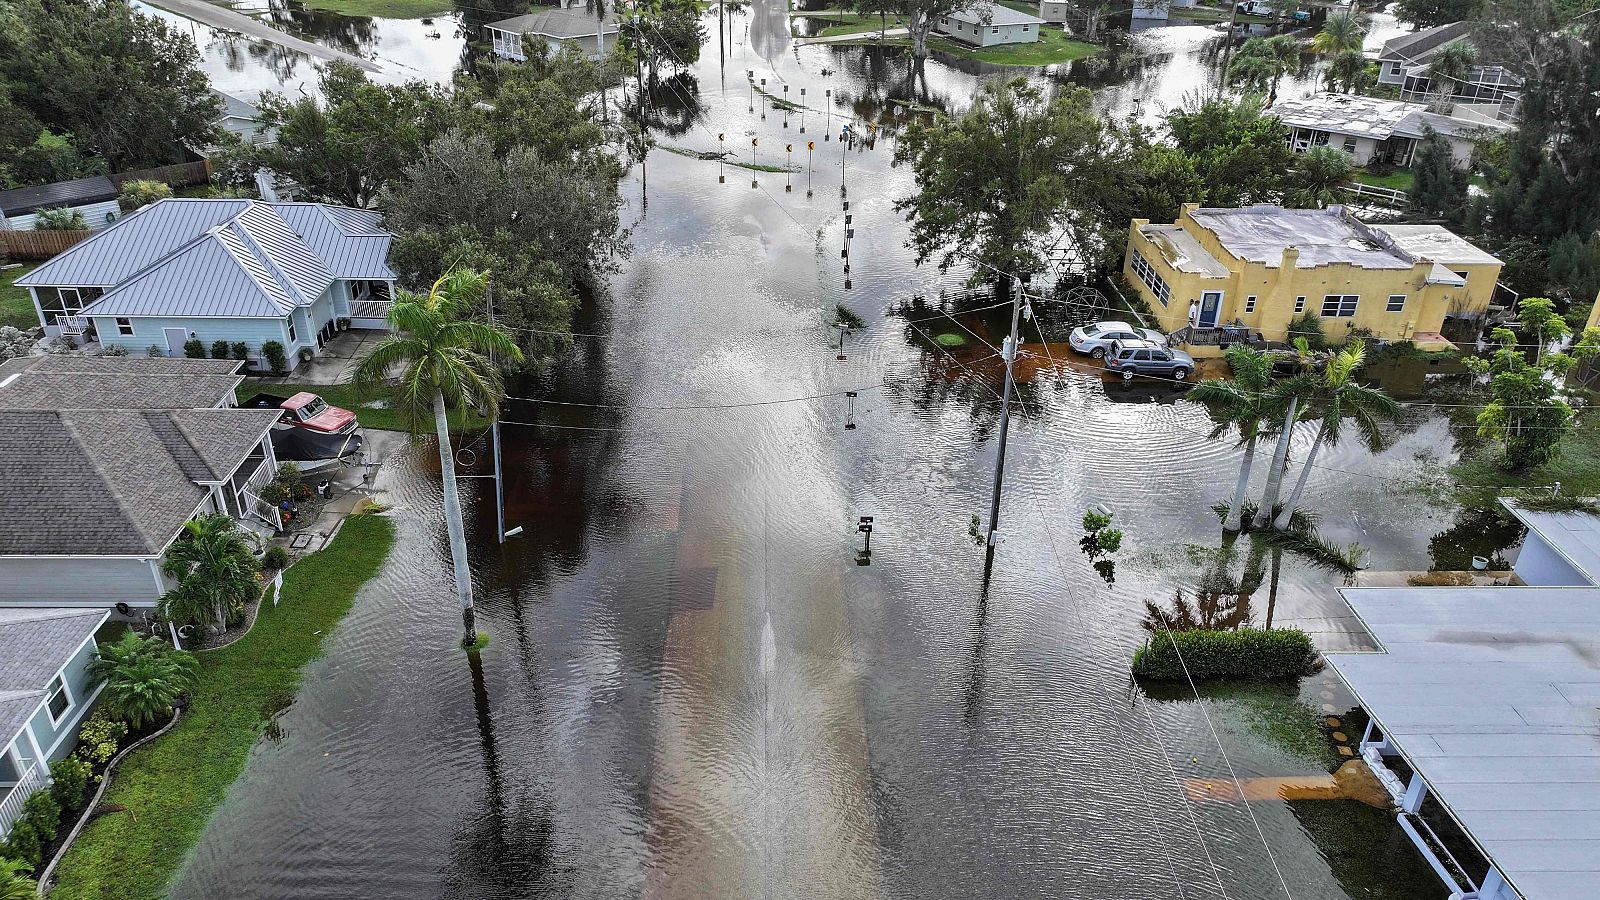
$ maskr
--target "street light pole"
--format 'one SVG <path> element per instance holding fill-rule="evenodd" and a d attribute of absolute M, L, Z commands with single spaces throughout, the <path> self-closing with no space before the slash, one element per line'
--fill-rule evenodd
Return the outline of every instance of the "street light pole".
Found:
<path fill-rule="evenodd" d="M 1003 486 L 1003 473 L 1008 439 L 1009 409 L 1014 383 L 1014 364 L 1017 353 L 1021 308 L 1023 299 L 1021 278 L 1012 277 L 1012 312 L 1010 333 L 1001 351 L 1005 361 L 1006 373 L 1003 392 L 997 458 L 994 479 L 990 519 L 987 535 L 986 570 L 992 562 L 999 520 L 1001 495 Z"/>

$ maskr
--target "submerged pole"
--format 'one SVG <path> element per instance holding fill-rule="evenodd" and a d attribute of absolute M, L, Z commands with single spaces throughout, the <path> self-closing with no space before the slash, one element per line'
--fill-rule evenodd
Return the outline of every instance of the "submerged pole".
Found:
<path fill-rule="evenodd" d="M 992 561 L 999 520 L 1004 468 L 1008 439 L 1009 409 L 1014 383 L 1014 364 L 1017 352 L 1022 293 L 1021 279 L 1013 276 L 1012 293 L 1012 312 L 1010 333 L 1001 351 L 1007 367 L 1003 392 L 998 447 L 989 524 L 986 541 L 987 545 L 986 574 Z"/>

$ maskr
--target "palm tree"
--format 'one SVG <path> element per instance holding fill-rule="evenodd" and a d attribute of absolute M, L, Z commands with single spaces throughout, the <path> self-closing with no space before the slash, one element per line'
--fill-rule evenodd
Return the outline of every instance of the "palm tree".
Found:
<path fill-rule="evenodd" d="M 1363 48 L 1364 38 L 1364 31 L 1358 18 L 1350 13 L 1337 13 L 1328 16 L 1321 30 L 1310 42 L 1314 52 L 1331 59 L 1347 52 L 1360 53 Z"/>
<path fill-rule="evenodd" d="M 1231 82 L 1241 86 L 1251 93 L 1269 95 L 1268 104 L 1275 98 L 1277 80 L 1282 74 L 1280 63 L 1265 48 L 1260 38 L 1250 38 L 1229 65 L 1228 75 Z"/>
<path fill-rule="evenodd" d="M 458 597 L 462 611 L 464 647 L 477 641 L 470 574 L 448 422 L 448 409 L 476 406 L 494 418 L 505 393 L 497 356 L 514 363 L 523 357 L 512 336 L 498 327 L 465 318 L 485 296 L 489 280 L 482 272 L 452 270 L 435 281 L 426 295 L 399 291 L 387 319 L 397 333 L 384 339 L 361 359 L 353 372 L 353 382 L 368 392 L 385 384 L 391 371 L 400 370 L 393 388 L 396 403 L 413 435 L 423 430 L 430 410 L 437 438 L 443 483 L 445 512 Z"/>
<path fill-rule="evenodd" d="M 193 686 L 199 664 L 193 655 L 170 647 L 158 637 L 141 638 L 129 630 L 116 642 L 99 646 L 96 657 L 89 665 L 89 674 L 94 683 L 104 683 L 99 702 L 108 713 L 138 729 L 170 714 L 175 702 Z"/>
<path fill-rule="evenodd" d="M 1402 415 L 1400 405 L 1381 390 L 1359 384 L 1353 377 L 1365 362 L 1364 343 L 1356 339 L 1326 359 L 1320 373 L 1304 373 L 1297 378 L 1313 381 L 1310 387 L 1313 394 L 1312 404 L 1318 411 L 1320 422 L 1316 436 L 1307 454 L 1293 491 L 1273 524 L 1278 530 L 1287 529 L 1294 508 L 1305 486 L 1319 450 L 1325 446 L 1336 446 L 1342 438 L 1345 418 L 1354 422 L 1365 444 L 1376 452 L 1386 444 L 1380 423 L 1397 421 Z"/>
<path fill-rule="evenodd" d="M 1242 510 L 1263 422 L 1272 415 L 1268 390 L 1271 380 L 1272 362 L 1265 354 L 1241 345 L 1234 345 L 1226 354 L 1234 375 L 1233 379 L 1204 381 L 1191 390 L 1188 398 L 1206 406 L 1211 413 L 1215 424 L 1212 434 L 1213 439 L 1232 428 L 1238 428 L 1239 442 L 1244 452 L 1234 493 L 1224 525 L 1224 530 L 1237 531 L 1242 527 Z"/>
<path fill-rule="evenodd" d="M 1436 111 L 1443 112 L 1443 107 L 1448 106 L 1450 97 L 1457 93 L 1457 85 L 1464 82 L 1466 78 L 1478 64 L 1479 56 L 1476 46 L 1462 41 L 1452 41 L 1441 48 L 1428 63 L 1430 104 Z"/>
<path fill-rule="evenodd" d="M 1287 205 L 1302 208 L 1325 208 L 1338 200 L 1339 189 L 1348 182 L 1351 176 L 1351 157 L 1339 149 L 1328 146 L 1312 147 L 1297 157 L 1293 179 L 1297 184 L 1286 197 Z"/>
<path fill-rule="evenodd" d="M 1304 378 L 1296 378 L 1277 386 L 1271 392 L 1274 405 L 1283 410 L 1282 422 L 1276 429 L 1278 441 L 1275 447 L 1263 496 L 1252 522 L 1252 527 L 1259 530 L 1268 526 L 1272 521 L 1274 508 L 1277 504 L 1294 425 L 1299 419 L 1302 404 L 1310 392 L 1310 384 Z M 1316 357 L 1303 336 L 1293 339 L 1294 352 L 1303 371 L 1310 371 L 1316 363 Z"/>
<path fill-rule="evenodd" d="M 164 572 L 178 583 L 160 599 L 158 609 L 166 619 L 179 623 L 204 623 L 216 634 L 225 628 L 229 614 L 237 611 L 252 594 L 260 589 L 259 568 L 250 545 L 231 517 L 219 514 L 197 518 L 186 523 L 179 537 L 168 550 L 162 566 Z"/>

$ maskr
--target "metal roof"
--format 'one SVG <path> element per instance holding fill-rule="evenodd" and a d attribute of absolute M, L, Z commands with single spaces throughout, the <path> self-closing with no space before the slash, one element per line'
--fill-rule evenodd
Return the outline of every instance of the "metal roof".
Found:
<path fill-rule="evenodd" d="M 1489 859 L 1526 900 L 1587 900 L 1600 878 L 1600 592 L 1597 588 L 1472 587 L 1468 588 L 1347 588 L 1340 591 L 1382 646 L 1383 652 L 1325 654 L 1369 714 Z"/>
<path fill-rule="evenodd" d="M 1532 510 L 1512 500 L 1502 499 L 1502 505 L 1592 583 L 1600 584 L 1600 516 L 1585 512 L 1549 512 Z"/>
<path fill-rule="evenodd" d="M 94 176 L 47 184 L 0 191 L 0 216 L 18 216 L 49 208 L 81 206 L 118 199 L 118 189 L 106 176 Z"/>
<path fill-rule="evenodd" d="M 17 280 L 20 287 L 101 286 L 109 290 L 83 312 L 88 315 L 149 316 L 282 317 L 296 307 L 312 304 L 338 278 L 394 279 L 386 260 L 393 236 L 382 230 L 377 213 L 316 204 L 270 204 L 250 200 L 177 198 L 159 201 L 135 212 Z"/>
<path fill-rule="evenodd" d="M 581 7 L 566 7 L 549 9 L 517 16 L 491 23 L 486 27 L 515 34 L 530 34 L 561 40 L 577 39 L 592 36 L 596 33 L 598 22 L 596 16 Z M 614 10 L 608 10 L 605 19 L 604 31 L 608 34 L 619 32 L 618 16 Z"/>
<path fill-rule="evenodd" d="M 50 681 L 111 614 L 108 609 L 0 608 L 0 746 L 17 734 L 43 701 Z"/>

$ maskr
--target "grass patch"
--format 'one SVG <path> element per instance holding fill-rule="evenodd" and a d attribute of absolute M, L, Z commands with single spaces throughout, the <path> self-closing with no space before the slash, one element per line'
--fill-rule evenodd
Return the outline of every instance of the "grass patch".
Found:
<path fill-rule="evenodd" d="M 253 379 L 247 379 L 237 388 L 236 397 L 241 402 L 258 393 L 265 392 L 287 397 L 302 390 L 318 394 L 331 405 L 350 410 L 355 413 L 360 424 L 365 428 L 390 431 L 408 431 L 404 419 L 396 410 L 383 406 L 365 406 L 383 398 L 363 395 L 354 385 L 346 384 L 325 385 L 264 383 Z M 489 423 L 474 411 L 455 411 L 451 413 L 453 430 L 465 430 L 486 427 Z M 431 419 L 426 430 L 432 432 Z"/>
<path fill-rule="evenodd" d="M 1375 175 L 1365 170 L 1358 169 L 1353 174 L 1353 178 L 1357 182 L 1365 185 L 1403 191 L 1410 191 L 1414 183 L 1414 172 L 1409 169 L 1395 169 L 1387 175 Z"/>
<path fill-rule="evenodd" d="M 1515 472 L 1504 471 L 1496 463 L 1501 451 L 1499 444 L 1489 444 L 1448 468 L 1450 491 L 1457 502 L 1464 506 L 1483 509 L 1495 508 L 1500 495 L 1510 493 L 1533 493 L 1531 489 L 1560 482 L 1562 495 L 1581 497 L 1600 496 L 1600 417 L 1592 412 L 1580 415 L 1578 426 L 1561 441 L 1559 457 L 1543 466 Z M 1540 487 L 1537 492 L 1548 495 L 1549 487 Z"/>
<path fill-rule="evenodd" d="M 42 263 L 25 263 L 12 268 L 0 269 L 0 326 L 10 326 L 25 330 L 36 328 L 40 322 L 27 289 L 16 287 L 15 282 L 38 267 Z"/>
<path fill-rule="evenodd" d="M 947 332 L 936 335 L 934 339 L 941 347 L 952 348 L 960 347 L 966 343 L 966 340 L 961 334 Z"/>
<path fill-rule="evenodd" d="M 249 753 L 275 712 L 292 700 L 300 685 L 304 666 L 322 655 L 322 640 L 347 613 L 359 588 L 378 572 L 394 543 L 394 525 L 387 519 L 357 515 L 347 520 L 330 547 L 302 559 L 284 573 L 284 603 L 278 606 L 263 604 L 253 631 L 228 647 L 200 655 L 200 670 L 189 711 L 172 731 L 130 755 L 121 765 L 103 802 L 127 808 L 125 812 L 104 814 L 88 826 L 63 861 L 52 900 L 99 899 L 141 900 L 163 896 L 168 882 L 198 838 L 210 816 L 245 765 Z"/>
<path fill-rule="evenodd" d="M 1101 47 L 1071 38 L 1060 27 L 1046 26 L 1040 30 L 1038 41 L 1032 43 L 1003 45 L 985 48 L 968 47 L 941 37 L 930 37 L 927 45 L 930 49 L 958 57 L 997 65 L 1020 66 L 1045 66 L 1087 57 L 1100 52 Z M 875 38 L 849 42 L 853 44 L 875 44 L 910 47 L 911 43 L 908 37 L 894 37 L 881 41 Z"/>
<path fill-rule="evenodd" d="M 791 21 L 803 18 L 831 23 L 813 34 L 803 36 L 813 38 L 857 34 L 876 34 L 880 32 L 880 20 L 878 16 L 835 10 L 826 10 L 818 12 L 808 12 L 796 14 Z M 892 19 L 885 19 L 882 28 L 887 29 L 897 27 Z M 802 36 L 796 29 L 795 36 Z"/>
<path fill-rule="evenodd" d="M 450 3 L 439 0 L 305 0 L 305 6 L 351 16 L 402 19 L 418 19 L 448 12 L 451 8 Z"/>

